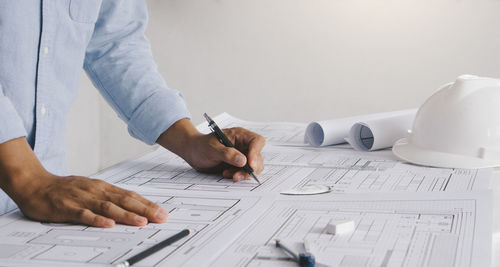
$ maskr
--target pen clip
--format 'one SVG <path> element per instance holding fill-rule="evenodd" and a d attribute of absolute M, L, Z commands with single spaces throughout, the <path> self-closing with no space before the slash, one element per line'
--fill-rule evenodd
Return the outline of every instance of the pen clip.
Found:
<path fill-rule="evenodd" d="M 209 128 L 211 131 L 211 132 L 215 133 L 215 130 L 213 124 L 209 124 Z"/>
<path fill-rule="evenodd" d="M 219 141 L 220 142 L 224 144 L 224 142 L 222 136 L 221 137 L 215 129 L 215 127 L 213 123 L 211 123 L 210 122 L 209 127 L 211 131 Z"/>

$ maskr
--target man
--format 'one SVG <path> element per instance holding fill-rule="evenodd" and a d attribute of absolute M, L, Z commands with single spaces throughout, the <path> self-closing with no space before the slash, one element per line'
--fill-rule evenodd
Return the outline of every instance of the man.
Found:
<path fill-rule="evenodd" d="M 147 22 L 147 11 L 144 0 L 81 0 L 51 1 L 13 0 L 0 1 L 0 186 L 4 192 L 0 191 L 0 215 L 15 207 L 13 200 L 27 218 L 44 221 L 80 223 L 98 227 L 112 227 L 116 222 L 139 226 L 151 222 L 164 222 L 168 216 L 166 211 L 135 193 L 118 188 L 102 181 L 76 176 L 66 176 L 63 138 L 65 118 L 75 97 L 82 65 L 95 85 L 108 102 L 127 124 L 130 134 L 148 144 L 157 143 L 179 155 L 198 171 L 222 172 L 223 176 L 239 181 L 250 176 L 240 168 L 247 162 L 258 174 L 263 168 L 263 161 L 260 153 L 265 142 L 261 136 L 240 128 L 226 130 L 226 134 L 245 155 L 233 148 L 225 148 L 214 136 L 200 134 L 193 125 L 181 94 L 168 88 L 156 69 L 144 32 Z"/>

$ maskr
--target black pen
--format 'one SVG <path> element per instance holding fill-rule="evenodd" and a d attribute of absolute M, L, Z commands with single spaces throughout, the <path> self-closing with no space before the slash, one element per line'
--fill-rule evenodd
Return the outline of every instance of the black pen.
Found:
<path fill-rule="evenodd" d="M 234 146 L 232 143 L 213 120 L 205 113 L 203 114 L 208 123 L 211 130 L 215 135 L 220 142 L 227 147 L 231 147 L 234 148 Z M 246 172 L 250 174 L 260 185 L 261 183 L 258 179 L 249 165 L 247 160 L 246 164 L 243 168 Z"/>
<path fill-rule="evenodd" d="M 116 267 L 127 267 L 132 265 L 160 250 L 183 238 L 191 233 L 191 230 L 187 229 L 185 229 L 180 232 L 155 245 L 136 255 L 124 261 L 114 265 Z"/>

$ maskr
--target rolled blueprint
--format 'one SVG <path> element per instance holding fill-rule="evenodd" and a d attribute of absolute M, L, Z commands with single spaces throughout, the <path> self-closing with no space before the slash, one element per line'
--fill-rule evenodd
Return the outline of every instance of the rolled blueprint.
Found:
<path fill-rule="evenodd" d="M 353 134 L 356 133 L 364 137 L 359 140 L 366 142 L 361 145 L 353 148 L 360 148 L 364 146 L 371 148 L 363 150 L 371 150 L 380 149 L 383 144 L 387 144 L 388 139 L 392 140 L 392 136 L 397 135 L 398 138 L 405 137 L 413 122 L 417 109 L 405 110 L 364 115 L 311 123 L 307 126 L 305 136 L 305 142 L 317 147 L 345 143 L 347 139 L 357 140 L 357 138 L 349 137 L 350 132 L 354 125 L 360 123 L 371 126 L 375 125 L 374 131 L 369 131 L 370 127 L 366 127 L 367 129 L 360 127 L 359 131 L 353 130 Z M 370 147 L 370 132 L 371 132 L 372 144 Z M 391 147 L 394 142 L 392 142 L 385 147 Z M 410 125 L 403 131 L 399 130 L 406 127 L 406 125 Z M 384 135 L 391 137 L 389 138 L 383 138 Z M 387 126 L 396 124 L 400 126 Z"/>
<path fill-rule="evenodd" d="M 409 110 L 392 116 L 369 120 L 358 122 L 353 125 L 349 131 L 349 135 L 346 140 L 354 149 L 364 151 L 370 151 L 388 148 L 393 146 L 396 141 L 408 135 L 408 131 L 411 129 L 417 110 Z"/>

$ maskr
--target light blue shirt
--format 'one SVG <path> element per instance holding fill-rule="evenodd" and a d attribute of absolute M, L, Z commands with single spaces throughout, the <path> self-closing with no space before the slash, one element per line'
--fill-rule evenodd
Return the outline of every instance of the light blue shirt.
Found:
<path fill-rule="evenodd" d="M 147 8 L 144 0 L 45 0 L 41 1 L 25 0 L 0 1 L 0 143 L 24 136 L 46 169 L 56 175 L 66 175 L 66 170 L 64 137 L 66 117 L 76 96 L 82 67 L 106 100 L 126 123 L 130 134 L 148 144 L 153 144 L 161 134 L 179 119 L 190 117 L 184 99 L 178 91 L 169 89 L 157 69 L 153 59 L 149 43 L 144 34 L 147 23 Z M 0 190 L 0 214 L 15 207 L 4 192 Z"/>

